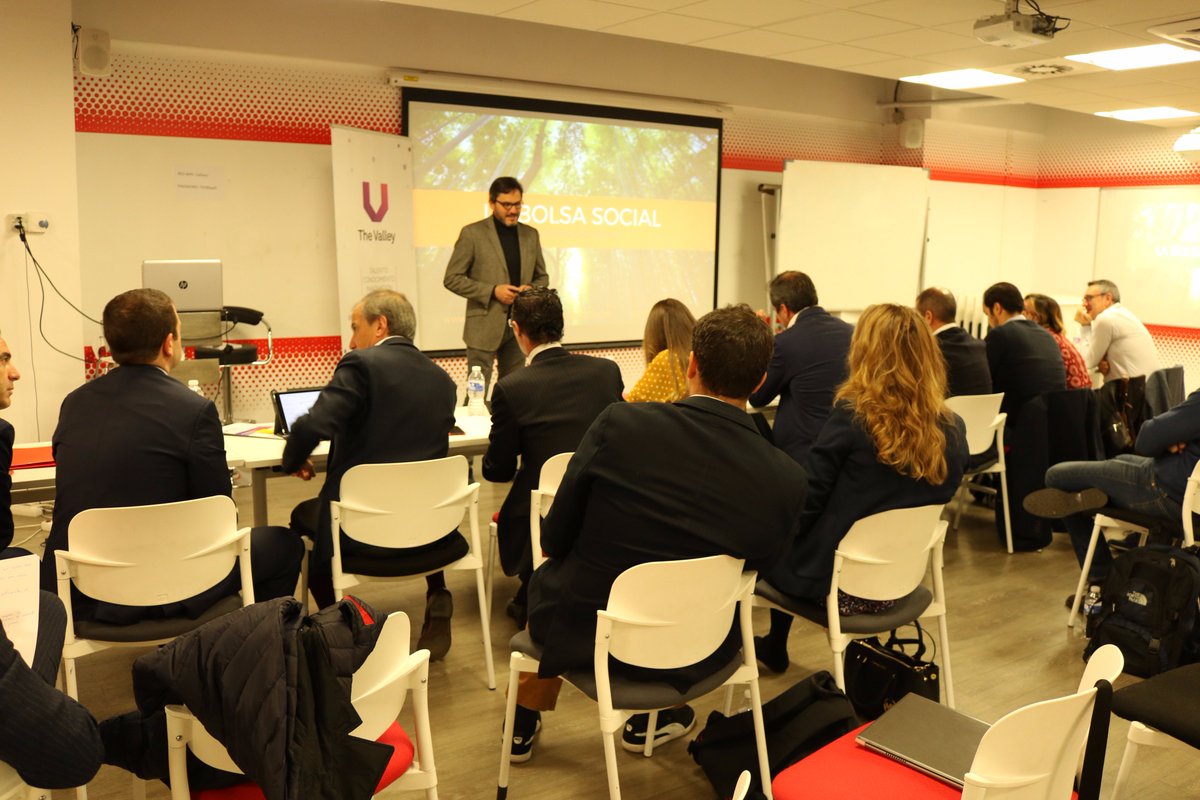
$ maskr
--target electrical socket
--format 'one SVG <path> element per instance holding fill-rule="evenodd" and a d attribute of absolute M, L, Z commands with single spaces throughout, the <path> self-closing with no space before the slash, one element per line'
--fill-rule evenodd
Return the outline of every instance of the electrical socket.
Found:
<path fill-rule="evenodd" d="M 27 234 L 39 234 L 47 232 L 51 225 L 50 216 L 44 212 L 12 212 L 5 216 L 5 230 L 16 230 L 17 219 L 21 220 Z"/>

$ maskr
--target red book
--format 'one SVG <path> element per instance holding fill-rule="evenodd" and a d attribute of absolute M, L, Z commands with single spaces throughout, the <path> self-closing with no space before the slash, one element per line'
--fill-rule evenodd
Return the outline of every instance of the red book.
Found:
<path fill-rule="evenodd" d="M 14 447 L 10 472 L 18 469 L 48 467 L 54 467 L 55 463 L 52 452 L 52 446 L 48 445 L 26 447 L 22 446 Z"/>

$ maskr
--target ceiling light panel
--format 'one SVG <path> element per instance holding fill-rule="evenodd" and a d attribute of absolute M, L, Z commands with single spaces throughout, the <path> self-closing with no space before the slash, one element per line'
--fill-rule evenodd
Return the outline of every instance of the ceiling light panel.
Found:
<path fill-rule="evenodd" d="M 1111 70 L 1123 70 L 1147 68 L 1200 61 L 1200 51 L 1188 49 L 1167 44 L 1159 44 L 1065 56 L 1068 60 L 1094 65 Z"/>
<path fill-rule="evenodd" d="M 903 77 L 899 80 L 912 83 L 918 83 L 948 89 L 963 90 L 1024 82 L 1022 78 L 976 69 L 963 69 L 950 71 Z"/>

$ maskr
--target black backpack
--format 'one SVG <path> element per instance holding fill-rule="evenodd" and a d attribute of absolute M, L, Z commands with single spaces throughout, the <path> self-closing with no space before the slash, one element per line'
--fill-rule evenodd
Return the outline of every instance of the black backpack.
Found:
<path fill-rule="evenodd" d="M 1101 593 L 1101 610 L 1084 655 L 1085 660 L 1102 645 L 1112 643 L 1118 646 L 1125 658 L 1124 672 L 1142 677 L 1148 677 L 1196 659 L 1197 612 L 1200 599 L 1200 559 L 1195 546 L 1186 549 L 1164 545 L 1150 545 L 1130 550 L 1116 558 Z"/>
<path fill-rule="evenodd" d="M 763 705 L 770 773 L 773 777 L 790 765 L 854 729 L 858 724 L 851 704 L 827 671 L 820 671 L 806 678 Z M 711 712 L 700 735 L 688 745 L 688 751 L 703 770 L 719 796 L 726 799 L 731 796 L 740 773 L 748 769 L 752 775 L 751 794 L 762 792 L 751 712 L 747 710 L 728 717 L 717 711 Z"/>

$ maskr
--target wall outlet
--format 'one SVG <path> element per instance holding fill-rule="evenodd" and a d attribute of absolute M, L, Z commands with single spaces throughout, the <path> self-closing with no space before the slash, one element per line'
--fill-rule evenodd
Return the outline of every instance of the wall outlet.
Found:
<path fill-rule="evenodd" d="M 44 212 L 12 212 L 5 216 L 5 230 L 16 230 L 17 219 L 21 220 L 27 234 L 38 234 L 45 233 L 52 227 L 49 215 Z"/>

